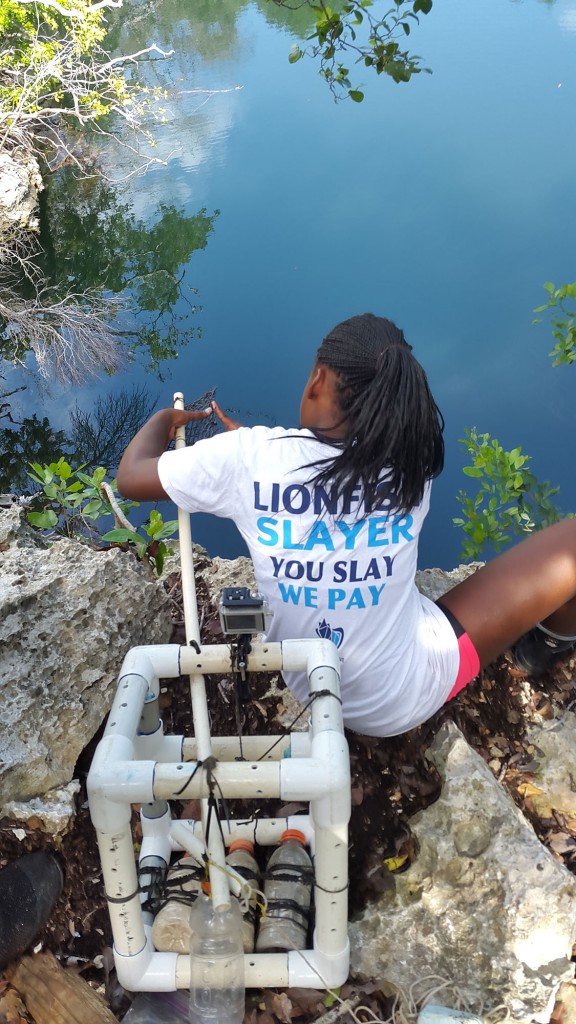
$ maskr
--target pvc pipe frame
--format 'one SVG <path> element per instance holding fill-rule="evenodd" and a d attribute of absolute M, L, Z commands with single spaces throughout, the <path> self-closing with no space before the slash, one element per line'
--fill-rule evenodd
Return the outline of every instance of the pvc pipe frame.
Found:
<path fill-rule="evenodd" d="M 165 645 L 132 648 L 124 660 L 108 722 L 93 759 L 87 782 L 91 817 L 96 830 L 114 940 L 116 969 L 120 983 L 130 991 L 167 991 L 190 986 L 189 957 L 154 950 L 143 914 L 131 834 L 131 804 L 155 805 L 142 808 L 143 839 L 139 863 L 145 869 L 151 863 L 169 865 L 171 850 L 187 848 L 196 857 L 205 847 L 205 821 L 173 824 L 166 800 L 200 798 L 205 806 L 211 788 L 202 762 L 209 755 L 218 759 L 212 774 L 224 798 L 257 796 L 309 801 L 309 815 L 294 818 L 222 822 L 226 846 L 239 834 L 265 845 L 277 844 L 284 829 L 291 826 L 304 831 L 314 857 L 316 922 L 312 950 L 245 955 L 246 987 L 283 987 L 334 988 L 345 982 L 349 968 L 349 946 L 347 933 L 348 881 L 348 825 L 350 814 L 350 780 L 348 748 L 343 734 L 338 655 L 332 642 L 318 639 L 253 644 L 248 660 L 248 671 L 307 671 L 312 700 L 309 733 L 281 737 L 248 737 L 241 742 L 247 761 L 232 760 L 240 754 L 237 737 L 202 738 L 195 718 L 196 740 L 164 735 L 161 720 L 154 732 L 147 731 L 155 718 L 148 705 L 159 695 L 159 679 L 189 674 L 201 705 L 205 693 L 204 674 L 232 672 L 230 647 L 223 645 L 193 648 Z M 209 843 L 208 855 L 213 897 L 226 904 L 231 898 L 223 867 L 225 854 L 219 830 L 214 826 L 221 850 Z"/>

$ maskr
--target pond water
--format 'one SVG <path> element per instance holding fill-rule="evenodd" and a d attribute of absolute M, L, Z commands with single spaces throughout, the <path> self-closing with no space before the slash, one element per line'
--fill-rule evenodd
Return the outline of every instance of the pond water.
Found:
<path fill-rule="evenodd" d="M 65 426 L 65 412 L 77 399 L 87 408 L 96 396 L 133 381 L 146 384 L 162 405 L 170 405 L 173 390 L 182 389 L 190 400 L 215 385 L 219 402 L 245 422 L 296 424 L 301 390 L 318 344 L 333 324 L 357 312 L 372 311 L 396 320 L 425 367 L 446 421 L 447 465 L 435 486 L 432 509 L 421 545 L 421 564 L 449 567 L 457 561 L 461 539 L 452 523 L 465 457 L 458 440 L 466 426 L 493 433 L 506 448 L 521 444 L 538 476 L 560 484 L 563 510 L 576 509 L 576 483 L 570 441 L 574 431 L 575 368 L 552 369 L 550 327 L 532 325 L 534 307 L 544 302 L 543 282 L 574 280 L 576 145 L 576 1 L 439 0 L 410 37 L 410 46 L 433 71 L 400 86 L 359 69 L 353 80 L 366 87 L 364 103 L 335 103 L 311 60 L 290 66 L 286 55 L 307 30 L 305 12 L 290 18 L 267 1 L 224 0 L 158 0 L 126 6 L 115 36 L 118 47 L 136 49 L 153 41 L 176 50 L 173 60 L 161 65 L 167 92 L 165 123 L 153 128 L 159 144 L 155 155 L 171 159 L 120 186 L 121 201 L 143 225 L 161 222 L 160 204 L 173 204 L 187 217 L 207 217 L 197 245 L 185 243 L 166 223 L 159 243 L 184 273 L 183 284 L 194 289 L 195 313 L 183 302 L 178 308 L 184 326 L 201 327 L 201 334 L 161 369 L 162 382 L 135 364 L 127 373 L 89 385 L 75 393 L 54 389 L 46 407 L 56 426 Z M 232 526 L 198 517 L 192 532 L 212 552 L 231 557 L 244 549 Z M 115 223 L 116 207 L 103 201 L 85 256 L 102 225 Z M 119 178 L 129 169 L 128 156 L 102 155 Z"/>

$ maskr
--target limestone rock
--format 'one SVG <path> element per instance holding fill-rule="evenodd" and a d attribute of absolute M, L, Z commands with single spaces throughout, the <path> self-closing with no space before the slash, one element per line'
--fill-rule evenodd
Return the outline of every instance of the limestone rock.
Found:
<path fill-rule="evenodd" d="M 60 539 L 50 543 L 26 525 L 19 507 L 0 509 L 0 695 L 3 712 L 0 722 L 0 810 L 7 801 L 25 801 L 71 781 L 78 756 L 97 731 L 109 710 L 123 657 L 133 645 L 169 642 L 171 629 L 168 599 L 162 587 L 133 555 L 118 550 L 97 551 L 76 541 Z"/>
<path fill-rule="evenodd" d="M 452 570 L 447 571 L 435 568 L 418 571 L 416 575 L 416 584 L 421 593 L 434 601 L 478 570 L 485 563 L 477 562 L 472 562 L 468 564 L 462 564 Z"/>
<path fill-rule="evenodd" d="M 561 719 L 544 723 L 529 730 L 528 739 L 534 746 L 534 759 L 538 766 L 535 772 L 533 790 L 529 801 L 540 818 L 551 819 L 551 825 L 560 830 L 560 816 L 566 820 L 571 828 L 576 827 L 576 782 L 574 778 L 574 769 L 576 745 L 576 713 L 564 712 Z"/>
<path fill-rule="evenodd" d="M 515 805 L 453 724 L 449 723 L 440 730 L 427 755 L 439 770 L 444 783 L 438 801 L 412 818 L 411 825 L 419 847 L 417 858 L 406 873 L 393 876 L 395 888 L 384 893 L 378 904 L 371 904 L 350 927 L 353 973 L 385 981 L 406 993 L 418 979 L 433 975 L 457 987 L 470 1009 L 480 1014 L 504 1003 L 514 1021 L 549 1020 L 552 1000 L 560 983 L 574 979 L 574 967 L 569 960 L 576 933 L 576 879 L 548 853 Z"/>
<path fill-rule="evenodd" d="M 36 797 L 23 803 L 16 801 L 6 803 L 2 809 L 3 815 L 15 823 L 14 828 L 20 823 L 28 828 L 40 829 L 43 833 L 51 835 L 57 846 L 73 825 L 76 813 L 76 802 L 81 786 L 78 780 L 74 779 L 66 786 L 56 788 L 40 797 Z"/>
<path fill-rule="evenodd" d="M 38 195 L 43 185 L 37 161 L 31 154 L 15 152 L 11 154 L 4 152 L 0 154 L 0 234 L 14 228 L 33 231 L 39 231 L 38 210 Z"/>
<path fill-rule="evenodd" d="M 250 558 L 241 556 L 234 560 L 230 560 L 219 557 L 214 557 L 202 574 L 214 606 L 218 604 L 219 595 L 221 590 L 226 587 L 234 587 L 247 586 L 252 590 L 256 590 L 256 584 L 252 562 Z"/>

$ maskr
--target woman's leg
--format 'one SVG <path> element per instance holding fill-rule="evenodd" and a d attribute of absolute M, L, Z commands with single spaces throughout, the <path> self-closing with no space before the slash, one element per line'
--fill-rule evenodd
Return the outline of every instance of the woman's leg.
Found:
<path fill-rule="evenodd" d="M 438 603 L 447 608 L 454 614 L 470 637 L 483 667 L 511 647 L 516 640 L 539 622 L 552 631 L 563 636 L 576 636 L 576 519 L 568 519 L 531 535 L 527 539 L 498 557 L 440 598 Z"/>

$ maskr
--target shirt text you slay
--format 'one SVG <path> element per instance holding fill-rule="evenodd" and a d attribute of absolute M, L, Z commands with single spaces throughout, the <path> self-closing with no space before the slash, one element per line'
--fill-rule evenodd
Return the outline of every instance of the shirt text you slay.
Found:
<path fill-rule="evenodd" d="M 274 513 L 257 517 L 257 543 L 265 547 L 280 549 L 284 554 L 270 555 L 272 576 L 276 580 L 282 603 L 330 610 L 374 607 L 378 605 L 388 579 L 392 576 L 395 556 L 389 549 L 414 540 L 412 532 L 413 516 L 389 512 L 396 503 L 386 482 L 380 483 L 376 501 L 367 509 L 360 488 L 351 486 L 344 489 L 340 497 L 318 485 L 296 484 L 283 485 L 277 482 L 254 481 L 254 509 L 258 512 Z M 329 554 L 336 552 L 337 547 L 360 556 L 334 560 Z M 298 517 L 316 517 L 304 534 Z M 311 552 L 312 556 L 308 561 L 301 553 L 291 559 L 286 552 Z M 327 554 L 327 558 L 318 558 L 319 549 Z M 348 584 L 334 587 L 329 584 Z M 319 588 L 310 583 L 321 583 Z"/>

